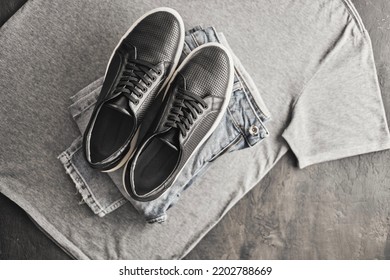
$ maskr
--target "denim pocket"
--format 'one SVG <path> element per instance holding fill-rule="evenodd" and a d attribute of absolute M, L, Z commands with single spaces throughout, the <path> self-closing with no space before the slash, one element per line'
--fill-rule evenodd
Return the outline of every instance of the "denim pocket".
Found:
<path fill-rule="evenodd" d="M 222 149 L 208 160 L 210 162 L 214 161 L 215 159 L 224 154 L 232 152 L 239 149 L 237 148 L 243 145 L 237 145 L 245 139 L 243 137 L 240 133 L 231 143 Z"/>
<path fill-rule="evenodd" d="M 241 133 L 231 121 L 231 116 L 226 112 L 223 117 L 221 121 L 215 130 L 211 135 L 206 141 L 200 149 L 197 156 L 198 157 L 199 165 L 203 165 L 204 163 L 209 162 L 213 160 L 223 153 L 223 151 L 228 150 L 230 146 L 237 142 L 241 135 Z"/>
<path fill-rule="evenodd" d="M 264 139 L 269 134 L 262 121 L 256 114 L 254 105 L 238 79 L 234 84 L 234 89 L 227 111 L 224 115 L 220 123 L 215 130 L 199 150 L 195 157 L 193 174 L 197 174 L 199 170 L 203 168 L 208 163 L 213 161 L 224 154 L 244 149 L 252 146 Z"/>
<path fill-rule="evenodd" d="M 244 87 L 239 87 L 233 94 L 228 108 L 228 112 L 231 118 L 231 121 L 236 128 L 240 131 L 244 138 L 248 146 L 253 146 L 265 138 L 269 135 L 269 133 L 264 124 L 261 118 L 258 113 L 258 109 L 256 104 L 252 100 L 250 94 L 248 94 Z"/>

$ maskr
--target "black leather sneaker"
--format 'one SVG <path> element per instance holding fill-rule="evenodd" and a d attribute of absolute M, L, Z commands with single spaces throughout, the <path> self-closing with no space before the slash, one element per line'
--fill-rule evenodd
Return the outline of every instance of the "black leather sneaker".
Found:
<path fill-rule="evenodd" d="M 232 59 L 229 53 L 222 45 L 214 43 L 208 43 L 194 50 L 183 62 L 175 73 L 166 91 L 166 97 L 164 106 L 147 135 L 137 149 L 132 158 L 126 166 L 123 175 L 123 193 L 139 201 L 149 201 L 158 197 L 175 182 L 180 173 L 190 158 L 207 139 L 215 129 L 226 111 L 232 91 L 234 69 Z"/>
<path fill-rule="evenodd" d="M 175 10 L 168 8 L 157 8 L 144 15 L 134 23 L 120 41 L 113 53 L 108 64 L 102 89 L 85 132 L 83 142 L 85 158 L 91 167 L 103 171 L 109 172 L 120 168 L 130 157 L 137 141 L 140 125 L 152 102 L 165 86 L 173 74 L 178 63 L 184 43 L 184 25 L 181 17 Z"/>

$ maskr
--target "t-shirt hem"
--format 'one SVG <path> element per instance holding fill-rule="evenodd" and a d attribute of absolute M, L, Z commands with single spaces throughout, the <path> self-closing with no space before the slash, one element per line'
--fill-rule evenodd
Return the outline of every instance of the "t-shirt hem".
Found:
<path fill-rule="evenodd" d="M 292 149 L 296 155 L 298 159 L 298 168 L 302 169 L 308 166 L 318 163 L 330 161 L 354 156 L 359 155 L 390 149 L 390 140 L 382 143 L 374 143 L 367 145 L 368 144 L 348 149 L 342 149 L 335 151 L 330 152 L 332 153 L 324 153 L 313 156 L 307 157 L 303 157 L 296 153 L 296 150 Z"/>
<path fill-rule="evenodd" d="M 41 231 L 67 254 L 73 259 L 86 260 L 92 259 L 82 252 L 73 242 L 68 239 L 62 234 L 40 213 L 39 209 L 37 209 L 15 192 L 11 189 L 18 186 L 8 186 L 13 183 L 6 179 L 4 183 L 4 178 L 0 178 L 0 192 L 15 203 L 25 211 Z"/>

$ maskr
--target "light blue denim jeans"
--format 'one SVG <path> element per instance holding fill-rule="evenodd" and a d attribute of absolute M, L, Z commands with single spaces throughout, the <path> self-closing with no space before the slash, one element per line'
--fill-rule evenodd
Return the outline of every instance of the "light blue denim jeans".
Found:
<path fill-rule="evenodd" d="M 216 129 L 209 138 L 189 161 L 173 186 L 157 199 L 148 202 L 130 201 L 137 211 L 149 222 L 163 222 L 167 217 L 167 210 L 172 207 L 186 188 L 191 186 L 192 182 L 205 171 L 210 164 L 225 153 L 241 150 L 257 144 L 267 137 L 268 132 L 264 124 L 269 118 L 269 113 L 254 83 L 234 54 L 232 52 L 235 68 L 235 76 L 232 96 L 227 111 Z M 69 109 L 80 130 L 80 135 L 67 150 L 62 153 L 59 158 L 82 197 L 81 203 L 86 203 L 94 213 L 102 217 L 128 202 L 122 195 L 116 186 L 122 183 L 122 168 L 112 173 L 102 173 L 90 168 L 84 159 L 82 152 L 82 135 L 86 127 L 101 89 L 103 76 L 83 89 L 71 98 L 72 104 Z M 217 33 L 213 27 L 203 28 L 198 26 L 186 32 L 185 43 L 181 61 L 195 48 L 208 42 L 219 42 L 230 49 L 223 34 Z"/>

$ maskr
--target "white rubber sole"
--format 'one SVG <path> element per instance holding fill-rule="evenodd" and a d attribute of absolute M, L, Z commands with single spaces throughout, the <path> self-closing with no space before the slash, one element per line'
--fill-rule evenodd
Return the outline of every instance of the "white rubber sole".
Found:
<path fill-rule="evenodd" d="M 109 172 L 113 172 L 119 169 L 131 158 L 135 151 L 137 141 L 139 136 L 140 126 L 139 126 L 132 140 L 131 141 L 129 150 L 125 156 L 116 166 L 111 169 L 107 170 L 102 170 L 102 172 L 109 173 Z"/>
<path fill-rule="evenodd" d="M 194 150 L 189 157 L 175 177 L 171 185 L 173 185 L 190 159 L 199 149 L 215 130 L 221 121 L 223 116 L 226 111 L 231 98 L 233 88 L 234 78 L 234 68 L 233 59 L 228 49 L 222 45 L 218 43 L 206 43 L 195 49 L 187 56 L 175 72 L 166 89 L 164 93 L 164 98 L 172 82 L 175 78 L 179 72 L 187 63 L 191 58 L 196 53 L 203 48 L 213 46 L 218 47 L 223 50 L 228 55 L 229 61 L 229 66 L 231 70 L 229 74 L 229 79 L 226 97 L 220 111 L 220 113 L 216 120 L 210 129 L 202 139 Z M 125 187 L 125 172 L 129 163 L 127 161 L 122 177 L 123 191 L 131 198 Z M 131 175 L 131 186 L 134 192 L 134 183 Z M 142 198 L 145 196 L 137 196 Z M 148 195 L 153 195 L 153 192 Z"/>
<path fill-rule="evenodd" d="M 157 12 L 161 12 L 162 11 L 170 13 L 174 15 L 177 19 L 179 23 L 180 29 L 180 37 L 179 41 L 181 42 L 179 45 L 178 50 L 173 61 L 171 72 L 168 74 L 166 79 L 160 89 L 164 89 L 164 88 L 170 80 L 173 75 L 178 64 L 181 56 L 184 45 L 184 40 L 185 32 L 184 23 L 179 13 L 175 10 L 171 8 L 165 7 L 160 7 L 162 8 L 157 8 L 150 11 L 145 14 L 135 21 L 127 31 L 121 38 L 119 42 L 112 53 L 106 68 L 104 79 L 107 74 L 110 65 L 113 57 L 115 53 L 123 41 L 136 26 L 144 19 L 148 16 Z M 111 169 L 102 171 L 107 173 L 115 171 L 122 167 L 132 156 L 134 154 L 136 147 L 136 143 L 138 139 L 139 129 L 140 131 L 140 126 L 139 126 L 136 133 L 133 138 L 130 144 L 130 149 L 124 158 L 120 162 L 118 165 Z M 161 94 L 161 90 L 160 92 L 156 94 L 156 98 Z"/>

